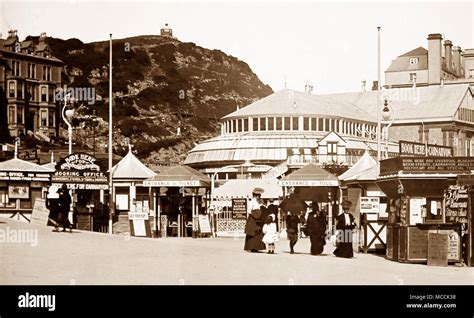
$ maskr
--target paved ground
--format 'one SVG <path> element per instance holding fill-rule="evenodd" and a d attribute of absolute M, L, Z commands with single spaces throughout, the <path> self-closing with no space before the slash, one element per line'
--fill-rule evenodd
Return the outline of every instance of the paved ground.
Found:
<path fill-rule="evenodd" d="M 324 256 L 309 256 L 309 240 L 304 238 L 299 241 L 296 247 L 297 254 L 292 255 L 288 253 L 288 243 L 285 239 L 277 244 L 277 254 L 271 255 L 264 253 L 258 254 L 243 252 L 243 239 L 221 238 L 205 238 L 201 239 L 181 238 L 154 239 L 134 238 L 87 232 L 53 233 L 51 227 L 42 227 L 10 220 L 2 219 L 0 223 L 0 285 L 17 284 L 21 285 L 52 284 L 62 285 L 75 284 L 148 284 L 156 285 L 201 284 L 296 284 L 333 284 L 415 285 L 420 284 L 474 285 L 474 269 L 465 267 L 429 267 L 425 265 L 405 264 L 389 261 L 379 256 L 371 254 L 356 254 L 356 259 L 340 259 L 333 256 L 331 247 L 327 245 Z M 7 242 L 20 229 L 34 230 L 27 233 L 37 233 L 37 244 Z"/>

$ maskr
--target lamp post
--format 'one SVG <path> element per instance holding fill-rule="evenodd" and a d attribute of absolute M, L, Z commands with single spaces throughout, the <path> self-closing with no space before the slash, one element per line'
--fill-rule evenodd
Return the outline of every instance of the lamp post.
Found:
<path fill-rule="evenodd" d="M 72 126 L 69 120 L 73 117 L 74 117 L 75 113 L 73 109 L 70 109 L 66 110 L 67 106 L 67 100 L 69 97 L 69 95 L 65 95 L 64 98 L 64 106 L 62 110 L 62 117 L 65 123 L 67 124 L 68 128 L 68 135 L 69 155 L 72 154 Z"/>
<path fill-rule="evenodd" d="M 384 137 L 385 141 L 385 158 L 388 159 L 388 131 L 394 120 L 394 112 L 392 107 L 390 107 L 387 98 L 385 98 L 384 103 L 384 107 L 382 110 L 382 118 L 386 124 Z"/>
<path fill-rule="evenodd" d="M 379 162 L 381 159 L 381 135 L 381 130 L 380 107 L 380 100 L 381 78 L 381 37 L 380 39 L 381 31 L 380 33 L 381 27 L 379 27 L 381 26 L 377 27 L 378 33 L 378 43 L 377 47 L 378 51 L 377 56 L 377 79 L 378 77 L 377 84 L 377 100 L 376 104 L 377 112 L 377 159 Z"/>

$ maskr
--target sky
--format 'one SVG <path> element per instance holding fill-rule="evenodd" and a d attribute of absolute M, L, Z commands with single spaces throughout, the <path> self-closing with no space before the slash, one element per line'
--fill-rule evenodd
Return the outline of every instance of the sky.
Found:
<path fill-rule="evenodd" d="M 474 1 L 452 2 L 379 2 L 325 2 L 308 0 L 303 2 L 273 1 L 252 2 L 248 0 L 203 2 L 195 0 L 170 2 L 158 1 L 137 2 L 127 1 L 104 1 L 58 0 L 50 2 L 27 0 L 14 1 L 0 0 L 0 31 L 5 39 L 9 29 L 16 29 L 21 40 L 28 35 L 38 35 L 44 31 L 50 36 L 66 39 L 77 38 L 85 42 L 108 40 L 110 32 L 114 39 L 140 35 L 159 34 L 161 26 L 168 22 L 177 38 L 184 42 L 193 42 L 202 47 L 219 50 L 245 61 L 264 83 L 270 85 L 274 91 L 289 88 L 302 91 L 307 82 L 314 87 L 314 93 L 325 93 L 355 91 L 361 90 L 361 81 L 366 79 L 369 90 L 373 80 L 377 80 L 377 26 L 381 26 L 381 63 L 383 72 L 397 56 L 420 46 L 427 48 L 427 36 L 431 33 L 439 33 L 462 48 L 474 48 Z"/>

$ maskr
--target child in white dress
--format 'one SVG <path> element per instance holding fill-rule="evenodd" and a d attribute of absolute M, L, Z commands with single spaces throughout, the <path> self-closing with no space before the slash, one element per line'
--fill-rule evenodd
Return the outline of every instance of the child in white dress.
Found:
<path fill-rule="evenodd" d="M 264 234 L 264 236 L 262 240 L 262 242 L 266 244 L 268 252 L 268 254 L 274 254 L 275 247 L 275 243 L 278 241 L 278 237 L 276 225 L 275 220 L 275 216 L 276 215 L 272 214 L 266 218 L 265 223 L 262 230 Z"/>

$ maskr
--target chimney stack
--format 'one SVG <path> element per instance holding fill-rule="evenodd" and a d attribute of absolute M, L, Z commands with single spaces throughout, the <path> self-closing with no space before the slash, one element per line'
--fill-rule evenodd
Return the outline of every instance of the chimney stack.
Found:
<path fill-rule="evenodd" d="M 365 92 L 366 90 L 366 82 L 364 79 L 362 82 L 361 80 L 362 86 L 362 92 Z"/>
<path fill-rule="evenodd" d="M 441 34 L 438 33 L 434 34 L 429 34 L 427 40 L 428 38 L 428 85 L 439 85 L 441 81 L 442 69 L 442 50 L 441 46 L 442 38 Z"/>
<path fill-rule="evenodd" d="M 463 53 L 463 60 L 465 79 L 474 78 L 474 49 L 466 49 Z"/>
<path fill-rule="evenodd" d="M 377 91 L 378 89 L 378 81 L 373 81 L 372 90 L 373 91 Z"/>
<path fill-rule="evenodd" d="M 455 69 L 453 68 L 452 53 L 452 43 L 450 40 L 446 40 L 444 41 L 445 53 L 445 61 L 446 69 L 450 72 L 451 72 L 455 73 Z"/>
<path fill-rule="evenodd" d="M 46 43 L 47 36 L 46 32 L 42 32 L 39 37 L 39 43 Z"/>
<path fill-rule="evenodd" d="M 454 68 L 453 70 L 455 74 L 459 77 L 463 76 L 462 75 L 462 68 L 461 53 L 462 51 L 461 47 L 458 46 L 454 46 L 453 49 L 453 60 Z"/>

